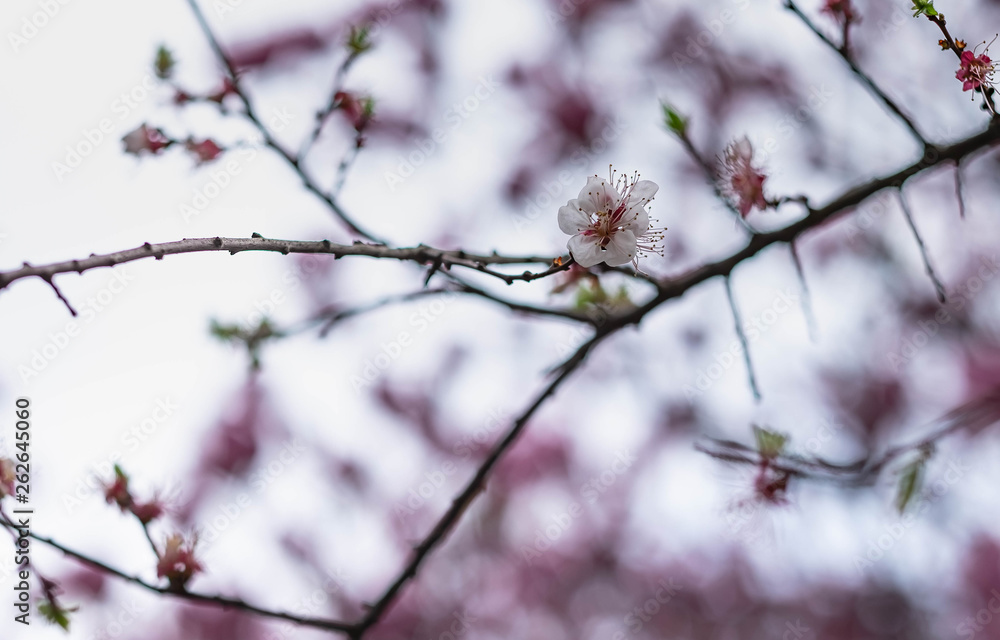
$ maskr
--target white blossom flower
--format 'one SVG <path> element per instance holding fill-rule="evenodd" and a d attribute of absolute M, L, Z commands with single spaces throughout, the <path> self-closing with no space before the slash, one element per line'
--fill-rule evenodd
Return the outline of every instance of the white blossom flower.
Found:
<path fill-rule="evenodd" d="M 656 184 L 648 180 L 638 180 L 638 173 L 629 179 L 625 175 L 616 178 L 613 171 L 609 181 L 595 175 L 590 177 L 577 198 L 572 200 L 558 210 L 558 223 L 561 230 L 572 236 L 566 244 L 576 262 L 583 267 L 590 267 L 603 262 L 611 266 L 619 266 L 631 262 L 637 267 L 638 256 L 648 253 L 663 254 L 659 244 L 663 237 L 663 229 L 650 228 L 650 219 L 645 207 L 651 201 L 658 189 Z"/>

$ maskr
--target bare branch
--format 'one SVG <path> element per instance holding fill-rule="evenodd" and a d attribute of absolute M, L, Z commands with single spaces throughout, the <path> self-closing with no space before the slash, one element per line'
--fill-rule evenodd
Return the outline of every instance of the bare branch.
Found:
<path fill-rule="evenodd" d="M 736 332 L 743 350 L 745 363 L 747 370 L 749 384 L 755 400 L 759 401 L 761 398 L 754 371 L 750 354 L 748 341 L 744 332 L 740 315 L 733 294 L 731 280 L 731 275 L 727 275 L 724 279 L 728 302 L 732 312 Z"/>
<path fill-rule="evenodd" d="M 926 247 L 916 227 L 909 207 L 903 193 L 902 186 L 898 191 L 899 198 L 904 216 L 917 242 L 926 271 L 934 286 L 937 297 L 940 303 L 944 304 L 946 301 L 946 294 L 944 286 L 938 277 L 931 264 Z"/>
<path fill-rule="evenodd" d="M 71 558 L 98 570 L 156 593 L 173 596 L 195 604 L 217 606 L 226 609 L 234 609 L 270 618 L 283 620 L 304 626 L 330 631 L 350 633 L 356 628 L 348 623 L 332 620 L 296 615 L 289 613 L 264 609 L 241 600 L 222 596 L 213 596 L 184 591 L 179 591 L 149 583 L 138 577 L 127 574 L 120 570 L 78 551 L 72 549 L 47 537 L 28 532 L 28 536 L 60 551 Z M 0 525 L 10 529 L 17 529 L 16 524 L 4 518 L 0 518 Z"/>
<path fill-rule="evenodd" d="M 785 0 L 785 7 L 790 10 L 819 38 L 844 60 L 858 79 L 863 84 L 906 126 L 922 148 L 926 150 L 929 144 L 910 117 L 903 112 L 902 108 L 898 105 L 880 89 L 870 77 L 860 69 L 850 56 L 846 47 L 846 26 L 845 30 L 845 47 L 839 47 L 817 28 L 815 24 L 800 10 L 793 0 Z"/>
<path fill-rule="evenodd" d="M 343 209 L 331 195 L 326 193 L 306 174 L 297 158 L 280 144 L 271 134 L 263 122 L 257 115 L 250 99 L 240 82 L 239 73 L 230 59 L 226 54 L 198 5 L 196 0 L 187 0 L 197 21 L 214 52 L 227 73 L 235 94 L 238 96 L 243 105 L 246 117 L 262 134 L 265 144 L 275 150 L 291 167 L 301 179 L 305 188 L 323 200 L 337 218 L 347 226 L 350 231 L 359 236 L 380 244 L 388 244 L 386 241 L 361 228 Z"/>
<path fill-rule="evenodd" d="M 87 258 L 36 266 L 26 263 L 19 269 L 0 273 L 0 290 L 19 279 L 35 276 L 50 281 L 56 274 L 72 272 L 80 273 L 96 268 L 113 266 L 151 257 L 161 259 L 166 255 L 216 251 L 226 251 L 233 255 L 245 251 L 266 251 L 283 253 L 326 254 L 339 258 L 345 256 L 359 256 L 417 262 L 423 264 L 439 260 L 446 265 L 463 267 L 489 274 L 509 284 L 517 280 L 531 281 L 568 269 L 569 263 L 554 265 L 542 272 L 525 272 L 515 276 L 488 269 L 486 265 L 554 264 L 554 258 L 538 256 L 503 256 L 498 254 L 480 255 L 458 250 L 443 250 L 421 245 L 410 248 L 394 248 L 379 244 L 356 243 L 349 245 L 335 244 L 327 240 L 311 241 L 268 239 L 256 234 L 250 238 L 197 238 L 157 244 L 146 243 L 136 248 L 105 254 L 93 254 Z"/>
<path fill-rule="evenodd" d="M 937 421 L 942 425 L 923 438 L 891 447 L 878 456 L 871 456 L 849 463 L 835 463 L 819 457 L 784 454 L 770 460 L 769 465 L 776 470 L 805 479 L 831 481 L 849 486 L 861 486 L 872 483 L 889 464 L 911 452 L 928 450 L 941 440 L 962 430 L 977 431 L 1000 421 L 1000 387 L 989 392 L 951 411 Z M 697 443 L 694 448 L 712 457 L 729 462 L 759 466 L 764 460 L 763 456 L 752 447 L 731 440 L 708 439 L 706 443 Z"/>

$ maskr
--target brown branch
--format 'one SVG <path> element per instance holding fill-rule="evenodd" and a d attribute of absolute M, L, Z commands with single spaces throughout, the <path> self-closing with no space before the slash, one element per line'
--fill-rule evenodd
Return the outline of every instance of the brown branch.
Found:
<path fill-rule="evenodd" d="M 304 626 L 325 630 L 349 633 L 354 629 L 353 625 L 340 621 L 296 615 L 289 613 L 264 609 L 235 598 L 205 595 L 186 591 L 178 591 L 171 588 L 151 584 L 136 576 L 131 575 L 78 551 L 72 549 L 50 538 L 29 532 L 30 537 L 54 548 L 66 555 L 82 563 L 153 592 L 179 598 L 195 604 L 217 606 L 226 609 L 234 609 L 270 618 L 283 620 Z M 17 526 L 5 518 L 0 518 L 0 525 L 13 530 Z"/>
<path fill-rule="evenodd" d="M 941 304 L 945 303 L 947 299 L 944 285 L 938 277 L 932 265 L 924 242 L 916 227 L 911 211 L 902 191 L 902 187 L 899 188 L 898 194 L 902 210 L 907 223 L 917 243 L 922 260 L 924 264 L 925 270 L 933 285 L 938 299 Z"/>
<path fill-rule="evenodd" d="M 812 32 L 841 57 L 862 84 L 866 86 L 909 130 L 913 136 L 925 150 L 929 144 L 910 117 L 904 113 L 900 106 L 883 92 L 867 74 L 861 70 L 850 56 L 846 48 L 846 39 L 844 48 L 839 47 L 817 28 L 815 24 L 800 10 L 793 0 L 785 0 L 785 7 L 793 12 Z"/>
<path fill-rule="evenodd" d="M 195 601 L 231 607 L 265 616 L 282 618 L 299 624 L 343 632 L 356 639 L 362 638 L 366 630 L 378 622 L 435 547 L 441 543 L 485 486 L 488 475 L 519 436 L 534 413 L 583 362 L 589 353 L 606 338 L 618 330 L 641 321 L 650 312 L 670 300 L 681 297 L 688 290 L 716 276 L 728 276 L 736 266 L 773 244 L 792 242 L 802 234 L 852 209 L 872 195 L 887 188 L 900 188 L 910 177 L 944 162 L 955 162 L 1000 141 L 1000 126 L 992 128 L 947 147 L 930 147 L 922 160 L 895 173 L 849 189 L 824 207 L 817 209 L 807 208 L 808 213 L 804 218 L 777 231 L 752 236 L 744 248 L 721 260 L 703 265 L 680 276 L 662 281 L 656 296 L 646 303 L 622 314 L 608 318 L 598 326 L 594 336 L 580 346 L 570 358 L 555 368 L 555 378 L 533 401 L 491 451 L 474 476 L 421 543 L 415 547 L 414 554 L 397 578 L 357 624 L 304 618 L 257 608 L 238 600 L 174 592 L 152 585 L 73 552 L 48 539 L 36 538 L 112 574 L 157 592 L 169 593 Z M 534 258 L 505 258 L 498 256 L 470 256 L 462 252 L 443 252 L 424 247 L 401 249 L 359 243 L 348 246 L 333 245 L 327 241 L 311 242 L 276 241 L 262 238 L 230 239 L 215 238 L 183 241 L 161 245 L 149 245 L 123 252 L 41 267 L 28 267 L 0 274 L 0 288 L 20 278 L 107 266 L 151 256 L 161 258 L 168 253 L 187 253 L 197 251 L 227 250 L 233 253 L 246 250 L 257 250 L 354 255 L 432 262 L 439 257 L 454 264 L 503 264 L 541 262 Z M 909 449 L 902 447 L 888 451 L 876 469 Z M 752 455 L 737 451 L 725 454 L 750 460 Z M 945 432 L 959 429 L 958 425 L 950 425 Z M 827 464 L 807 459 L 806 464 Z"/>
<path fill-rule="evenodd" d="M 250 238 L 197 238 L 157 244 L 146 243 L 136 248 L 105 254 L 93 254 L 87 258 L 36 266 L 25 263 L 22 268 L 0 273 L 0 290 L 17 280 L 29 277 L 39 277 L 49 282 L 56 274 L 74 272 L 79 273 L 96 268 L 113 266 L 151 257 L 161 259 L 166 255 L 216 251 L 226 251 L 233 255 L 245 251 L 266 251 L 283 253 L 326 254 L 339 258 L 345 256 L 366 256 L 376 258 L 427 263 L 439 260 L 446 265 L 463 267 L 489 274 L 509 284 L 517 280 L 531 281 L 568 269 L 568 263 L 552 266 L 541 272 L 526 272 L 514 276 L 489 269 L 485 265 L 553 264 L 553 258 L 540 256 L 503 256 L 495 253 L 486 255 L 471 254 L 460 250 L 443 250 L 421 245 L 410 248 L 394 248 L 379 244 L 354 243 L 349 245 L 335 244 L 327 240 L 311 241 L 270 239 L 255 234 Z"/>
<path fill-rule="evenodd" d="M 749 385 L 755 400 L 759 402 L 761 397 L 754 370 L 751 358 L 748 341 L 744 332 L 742 322 L 734 296 L 732 289 L 731 275 L 727 275 L 724 279 L 727 298 L 733 317 L 735 329 L 744 354 L 744 359 L 747 370 Z"/>
<path fill-rule="evenodd" d="M 365 230 L 354 221 L 331 195 L 325 192 L 305 173 L 298 159 L 275 139 L 257 115 L 250 99 L 240 82 L 239 73 L 231 60 L 226 54 L 198 5 L 196 0 L 187 0 L 197 21 L 214 52 L 227 73 L 234 92 L 243 104 L 245 114 L 248 119 L 262 134 L 265 144 L 277 152 L 289 165 L 301 179 L 305 188 L 324 201 L 338 219 L 347 226 L 350 231 L 359 236 L 380 244 L 389 244 L 385 241 Z"/>
<path fill-rule="evenodd" d="M 768 459 L 768 464 L 776 470 L 805 479 L 831 481 L 850 486 L 863 486 L 872 483 L 888 465 L 907 454 L 916 451 L 926 451 L 932 448 L 938 441 L 962 430 L 979 430 L 1000 421 L 1000 387 L 951 411 L 938 420 L 941 426 L 922 438 L 888 448 L 879 456 L 870 456 L 848 463 L 835 463 L 819 457 L 810 457 L 793 454 L 785 454 Z M 765 459 L 756 449 L 738 442 L 710 438 L 707 443 L 696 443 L 695 449 L 714 458 L 729 462 L 759 466 Z"/>

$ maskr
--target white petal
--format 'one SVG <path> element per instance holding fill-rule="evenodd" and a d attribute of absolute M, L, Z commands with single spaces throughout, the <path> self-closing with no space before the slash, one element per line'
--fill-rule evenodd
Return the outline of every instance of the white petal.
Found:
<path fill-rule="evenodd" d="M 618 266 L 629 263 L 635 258 L 637 241 L 635 236 L 630 230 L 623 230 L 615 233 L 612 237 L 610 243 L 606 246 L 603 258 L 606 263 L 610 266 Z"/>
<path fill-rule="evenodd" d="M 621 226 L 628 230 L 632 231 L 637 237 L 643 235 L 648 231 L 650 222 L 648 214 L 642 206 L 630 205 L 623 216 Z"/>
<path fill-rule="evenodd" d="M 591 267 L 603 261 L 604 257 L 604 253 L 601 249 L 596 236 L 586 236 L 581 234 L 575 235 L 569 239 L 567 246 L 576 262 L 583 267 Z"/>
<path fill-rule="evenodd" d="M 619 201 L 620 196 L 613 186 L 605 180 L 595 175 L 589 177 L 586 184 L 579 194 L 578 199 L 582 208 L 586 211 L 592 212 L 613 210 Z"/>
<path fill-rule="evenodd" d="M 586 229 L 590 228 L 591 224 L 589 212 L 583 210 L 580 201 L 576 200 L 570 200 L 567 205 L 562 206 L 558 211 L 558 222 L 560 230 L 565 233 L 570 235 L 574 235 L 579 233 Z"/>
<path fill-rule="evenodd" d="M 645 200 L 647 203 L 652 200 L 658 190 L 658 185 L 651 181 L 647 180 L 639 180 L 634 186 L 631 191 L 630 203 L 634 199 L 638 199 Z"/>

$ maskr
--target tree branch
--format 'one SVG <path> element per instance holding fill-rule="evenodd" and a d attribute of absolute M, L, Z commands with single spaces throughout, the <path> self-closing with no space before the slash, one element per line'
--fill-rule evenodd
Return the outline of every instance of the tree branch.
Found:
<path fill-rule="evenodd" d="M 846 48 L 846 27 L 845 31 L 845 48 L 839 47 L 817 28 L 815 24 L 800 10 L 793 0 L 785 0 L 785 7 L 790 10 L 819 38 L 842 58 L 862 84 L 874 95 L 906 126 L 922 148 L 926 149 L 929 144 L 910 117 L 890 98 L 882 91 L 868 75 L 861 70 L 850 56 Z"/>

